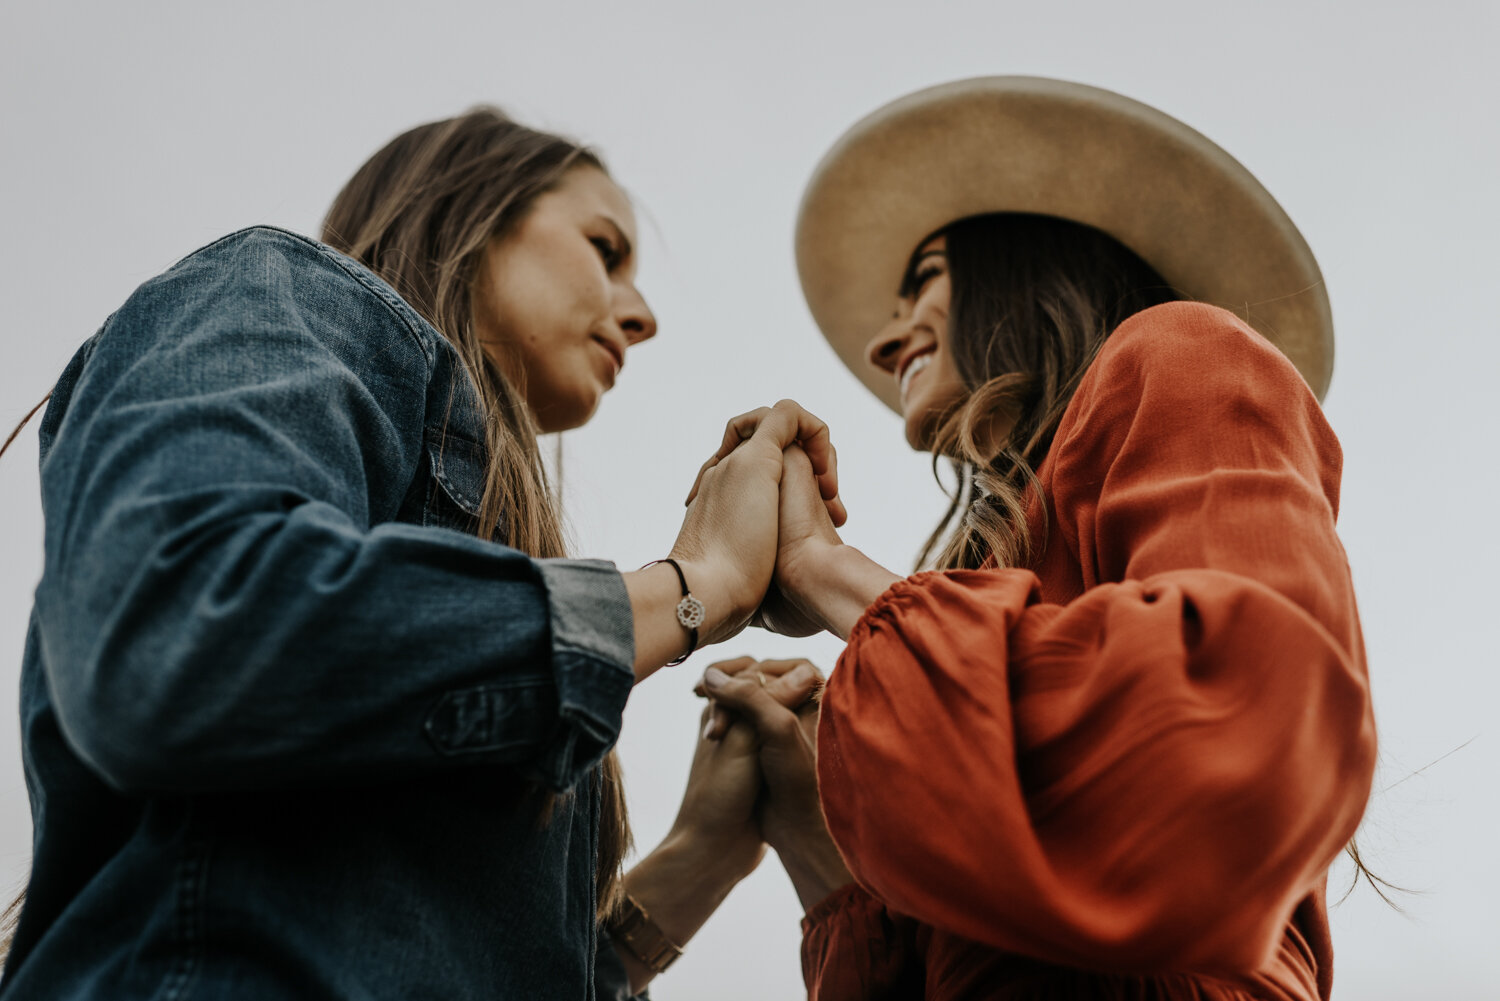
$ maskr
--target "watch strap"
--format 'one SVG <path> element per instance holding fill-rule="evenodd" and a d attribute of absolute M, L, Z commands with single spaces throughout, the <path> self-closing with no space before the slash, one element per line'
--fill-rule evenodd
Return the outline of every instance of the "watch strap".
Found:
<path fill-rule="evenodd" d="M 659 974 L 672 965 L 683 953 L 682 948 L 670 940 L 651 918 L 649 913 L 627 892 L 607 928 L 611 937 L 650 970 Z"/>

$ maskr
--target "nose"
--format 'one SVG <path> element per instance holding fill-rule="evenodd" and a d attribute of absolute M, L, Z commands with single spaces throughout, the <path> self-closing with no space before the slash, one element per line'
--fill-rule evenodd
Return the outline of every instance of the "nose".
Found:
<path fill-rule="evenodd" d="M 909 319 L 904 320 L 898 317 L 891 320 L 868 344 L 866 350 L 866 358 L 871 365 L 888 373 L 894 374 L 899 358 L 911 337 L 911 324 Z"/>
<path fill-rule="evenodd" d="M 657 321 L 641 293 L 632 285 L 622 294 L 621 301 L 617 304 L 616 318 L 629 344 L 634 345 L 652 338 L 657 333 Z"/>

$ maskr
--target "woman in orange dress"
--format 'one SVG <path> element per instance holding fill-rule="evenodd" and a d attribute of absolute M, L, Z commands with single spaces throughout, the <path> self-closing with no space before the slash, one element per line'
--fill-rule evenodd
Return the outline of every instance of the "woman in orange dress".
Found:
<path fill-rule="evenodd" d="M 907 442 L 955 461 L 961 486 L 947 525 L 927 547 L 937 569 L 901 579 L 843 542 L 827 518 L 803 456 L 786 452 L 775 601 L 762 614 L 787 631 L 822 627 L 849 641 L 822 698 L 815 771 L 826 832 L 810 799 L 811 740 L 738 663 L 705 675 L 707 694 L 759 728 L 773 820 L 766 828 L 807 908 L 802 961 L 812 998 L 1328 998 L 1332 971 L 1325 896 L 1326 869 L 1354 834 L 1370 789 L 1376 747 L 1363 648 L 1347 561 L 1335 532 L 1342 452 L 1318 405 L 1331 371 L 1333 326 L 1317 265 L 1291 221 L 1243 166 L 1181 122 L 1107 91 L 1049 80 L 989 77 L 936 87 L 881 108 L 843 136 L 820 165 L 803 200 L 796 243 L 803 287 L 820 328 L 856 375 L 904 416 Z M 759 417 L 751 413 L 733 423 L 722 456 Z"/>

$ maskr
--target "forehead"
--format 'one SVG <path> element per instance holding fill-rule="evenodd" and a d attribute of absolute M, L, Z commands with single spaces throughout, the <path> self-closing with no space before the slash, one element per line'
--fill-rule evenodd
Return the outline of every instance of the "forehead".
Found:
<path fill-rule="evenodd" d="M 582 223 L 602 216 L 612 221 L 624 231 L 627 238 L 635 239 L 635 215 L 629 199 L 622 190 L 606 173 L 592 166 L 581 166 L 569 170 L 555 187 L 544 196 L 552 210 L 564 213 Z"/>

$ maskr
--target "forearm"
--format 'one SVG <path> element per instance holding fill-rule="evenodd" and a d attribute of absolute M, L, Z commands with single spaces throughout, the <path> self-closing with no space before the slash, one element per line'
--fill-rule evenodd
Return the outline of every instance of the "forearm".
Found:
<path fill-rule="evenodd" d="M 846 640 L 865 610 L 883 593 L 902 578 L 886 569 L 852 546 L 838 544 L 819 546 L 801 555 L 780 581 L 783 590 L 804 612 L 824 629 Z"/>
<path fill-rule="evenodd" d="M 685 946 L 747 873 L 725 865 L 723 853 L 710 851 L 690 837 L 674 832 L 626 874 L 623 888 L 650 916 L 666 937 L 679 946 Z M 632 992 L 639 993 L 657 975 L 621 944 L 613 943 L 629 975 Z"/>
<path fill-rule="evenodd" d="M 681 583 L 671 567 L 663 563 L 651 565 L 636 571 L 623 574 L 634 623 L 635 649 L 634 671 L 636 682 L 643 681 L 669 662 L 687 652 L 690 642 L 690 632 L 678 621 L 676 610 L 682 598 Z M 702 586 L 689 581 L 689 588 Z M 684 570 L 685 577 L 694 571 Z"/>

